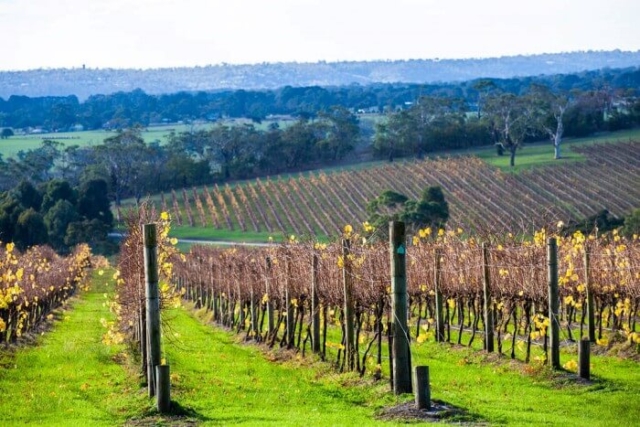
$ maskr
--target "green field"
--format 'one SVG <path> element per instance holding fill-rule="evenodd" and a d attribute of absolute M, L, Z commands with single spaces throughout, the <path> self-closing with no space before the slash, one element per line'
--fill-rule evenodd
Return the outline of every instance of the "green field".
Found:
<path fill-rule="evenodd" d="M 561 146 L 561 160 L 555 160 L 553 157 L 553 146 L 550 141 L 542 141 L 532 144 L 527 144 L 517 153 L 515 161 L 516 165 L 513 169 L 509 165 L 509 157 L 505 152 L 505 156 L 497 156 L 495 148 L 470 151 L 469 154 L 475 155 L 488 163 L 505 171 L 516 172 L 536 167 L 555 165 L 575 161 L 581 161 L 586 160 L 584 156 L 574 151 L 573 148 L 596 143 L 611 143 L 631 141 L 640 141 L 640 129 L 632 129 L 583 138 L 570 138 L 565 140 Z"/>
<path fill-rule="evenodd" d="M 0 154 L 5 158 L 15 157 L 19 151 L 23 151 L 32 150 L 40 147 L 43 141 L 48 139 L 60 142 L 65 147 L 76 145 L 80 147 L 98 145 L 103 143 L 106 138 L 116 135 L 116 132 L 100 130 L 89 131 L 50 133 L 23 135 L 16 135 L 4 140 L 0 141 Z M 161 143 L 165 143 L 171 130 L 178 132 L 189 129 L 188 125 L 172 125 L 170 126 L 160 126 L 147 128 L 142 132 L 142 136 L 147 143 L 158 141 Z"/>
<path fill-rule="evenodd" d="M 107 138 L 116 135 L 116 131 L 96 130 L 90 131 L 64 132 L 33 134 L 17 134 L 9 138 L 0 141 L 0 154 L 4 159 L 15 157 L 20 150 L 25 151 L 39 148 L 43 140 L 53 140 L 62 143 L 64 147 L 76 145 L 81 147 L 99 145 Z M 207 129 L 219 123 L 232 126 L 246 124 L 253 124 L 257 129 L 266 130 L 273 121 L 267 120 L 257 124 L 248 119 L 227 119 L 216 123 L 186 124 L 175 124 L 155 126 L 150 126 L 144 129 L 141 134 L 146 143 L 158 142 L 162 144 L 166 143 L 169 135 L 173 131 L 177 133 L 194 130 Z M 292 121 L 278 121 L 280 128 L 288 126 Z"/>

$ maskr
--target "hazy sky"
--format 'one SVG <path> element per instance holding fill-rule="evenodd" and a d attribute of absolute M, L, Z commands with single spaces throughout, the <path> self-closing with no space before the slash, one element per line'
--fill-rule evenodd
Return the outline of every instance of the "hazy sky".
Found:
<path fill-rule="evenodd" d="M 0 70 L 88 66 L 92 68 L 144 68 L 232 63 L 249 63 L 291 61 L 306 62 L 348 60 L 455 58 L 482 57 L 582 50 L 640 50 L 640 0 L 308 0 L 0 0 Z"/>

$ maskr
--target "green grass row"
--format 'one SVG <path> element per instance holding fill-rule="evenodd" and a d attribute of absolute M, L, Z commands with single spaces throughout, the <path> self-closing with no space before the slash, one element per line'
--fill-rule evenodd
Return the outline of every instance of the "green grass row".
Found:
<path fill-rule="evenodd" d="M 128 419 L 146 411 L 151 406 L 140 389 L 138 378 L 117 362 L 124 348 L 104 345 L 101 337 L 107 330 L 101 325 L 100 318 L 111 319 L 110 314 L 104 305 L 104 293 L 111 290 L 106 285 L 107 275 L 100 277 L 96 275 L 93 282 L 93 289 L 58 312 L 51 321 L 53 329 L 39 337 L 36 345 L 28 345 L 14 350 L 0 349 L 2 364 L 0 368 L 0 425 L 7 426 L 31 424 L 42 426 L 74 426 L 101 425 L 108 426 L 121 425 Z"/>

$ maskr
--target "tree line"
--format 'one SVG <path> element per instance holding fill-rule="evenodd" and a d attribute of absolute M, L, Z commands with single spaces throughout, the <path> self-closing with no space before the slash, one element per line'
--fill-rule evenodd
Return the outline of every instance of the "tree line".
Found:
<path fill-rule="evenodd" d="M 49 245 L 59 253 L 68 254 L 76 244 L 87 243 L 98 253 L 109 253 L 117 249 L 108 240 L 108 233 L 113 229 L 113 221 L 108 194 L 107 183 L 100 179 L 88 179 L 75 188 L 67 181 L 60 179 L 54 179 L 35 184 L 25 179 L 10 190 L 0 193 L 0 242 L 13 242 L 20 251 L 36 245 Z"/>
<path fill-rule="evenodd" d="M 203 92 L 180 92 L 168 94 L 150 95 L 139 89 L 105 95 L 93 94 L 81 103 L 75 95 L 62 96 L 33 97 L 13 95 L 6 99 L 0 98 L 0 127 L 19 129 L 31 127 L 42 127 L 51 131 L 68 131 L 81 126 L 85 129 L 124 129 L 138 123 L 144 126 L 156 123 L 201 120 L 213 121 L 222 117 L 245 117 L 260 121 L 271 115 L 287 114 L 297 116 L 313 117 L 319 112 L 338 105 L 353 111 L 379 112 L 394 111 L 416 101 L 423 96 L 443 97 L 461 99 L 471 111 L 476 111 L 483 98 L 483 89 L 477 85 L 481 82 L 489 81 L 499 90 L 521 96 L 534 84 L 548 86 L 552 92 L 606 90 L 628 98 L 637 97 L 640 86 L 640 68 L 634 67 L 621 69 L 604 69 L 579 73 L 503 79 L 477 79 L 463 82 L 422 84 L 402 83 L 377 83 L 368 85 L 285 87 L 269 90 L 226 90 Z"/>
<path fill-rule="evenodd" d="M 442 149 L 454 149 L 495 144 L 499 155 L 509 154 L 511 167 L 515 165 L 516 152 L 525 142 L 549 139 L 554 147 L 555 159 L 561 158 L 561 144 L 564 137 L 581 137 L 604 131 L 612 131 L 640 126 L 640 99 L 636 98 L 634 87 L 615 91 L 606 87 L 584 91 L 578 90 L 554 90 L 548 86 L 535 83 L 519 94 L 503 90 L 491 80 L 479 80 L 473 85 L 478 94 L 476 108 L 472 111 L 462 97 L 422 96 L 408 108 L 388 115 L 388 120 L 377 123 L 373 143 L 374 151 L 378 157 L 386 157 L 390 160 L 397 156 L 418 155 Z"/>
<path fill-rule="evenodd" d="M 119 131 L 99 145 L 90 147 L 64 146 L 59 142 L 47 140 L 38 149 L 19 152 L 16 158 L 0 159 L 0 190 L 8 190 L 24 180 L 37 184 L 58 178 L 77 186 L 91 179 L 100 179 L 106 182 L 109 196 L 118 206 L 123 198 L 134 197 L 138 200 L 146 195 L 176 188 L 279 174 L 325 166 L 340 161 L 350 154 L 362 138 L 359 116 L 342 106 L 333 106 L 315 113 L 313 118 L 302 115 L 294 123 L 281 127 L 274 123 L 264 131 L 251 124 L 230 126 L 219 122 L 210 128 L 169 134 L 168 144 L 145 143 L 141 135 L 143 127 L 138 125 Z M 547 86 L 535 84 L 519 95 L 502 89 L 491 80 L 481 80 L 473 85 L 478 94 L 476 109 L 471 109 L 464 99 L 452 96 L 421 96 L 405 108 L 386 114 L 376 125 L 372 140 L 373 155 L 390 160 L 403 156 L 418 156 L 439 150 L 495 145 L 499 154 L 509 153 L 513 166 L 517 150 L 527 141 L 548 138 L 554 144 L 556 158 L 561 156 L 561 141 L 568 136 L 583 136 L 605 130 L 614 130 L 640 125 L 640 101 L 627 93 L 604 88 L 585 91 L 555 91 Z"/>
<path fill-rule="evenodd" d="M 259 130 L 253 125 L 230 126 L 219 124 L 210 128 L 169 134 L 168 144 L 146 143 L 141 135 L 143 127 L 136 126 L 119 131 L 99 145 L 83 147 L 73 145 L 65 146 L 57 141 L 45 140 L 39 148 L 20 152 L 15 158 L 0 159 L 0 190 L 10 190 L 24 180 L 38 186 L 53 179 L 61 179 L 77 187 L 90 180 L 103 180 L 107 186 L 105 192 L 118 206 L 124 198 L 134 197 L 138 200 L 146 195 L 177 188 L 269 175 L 311 168 L 340 160 L 352 150 L 359 137 L 358 117 L 341 107 L 334 107 L 318 113 L 314 121 L 303 117 L 282 129 L 275 124 L 266 130 Z"/>

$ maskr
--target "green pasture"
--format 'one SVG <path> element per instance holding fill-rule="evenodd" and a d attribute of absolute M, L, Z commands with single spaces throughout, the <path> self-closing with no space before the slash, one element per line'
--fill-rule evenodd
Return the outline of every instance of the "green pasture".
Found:
<path fill-rule="evenodd" d="M 574 151 L 573 148 L 588 144 L 626 142 L 631 140 L 636 141 L 640 141 L 640 129 L 633 129 L 616 132 L 604 133 L 600 135 L 583 138 L 574 138 L 566 139 L 561 145 L 561 159 L 554 159 L 554 149 L 551 141 L 541 141 L 530 144 L 525 144 L 517 153 L 515 159 L 515 167 L 509 167 L 509 155 L 506 151 L 503 156 L 497 156 L 495 147 L 485 148 L 467 151 L 464 154 L 477 156 L 489 164 L 499 168 L 504 171 L 513 172 L 517 172 L 535 167 L 539 167 L 557 165 L 577 161 L 584 161 L 585 157 L 581 154 Z"/>
<path fill-rule="evenodd" d="M 105 139 L 117 134 L 113 131 L 97 130 L 90 131 L 68 132 L 21 135 L 15 135 L 7 139 L 0 141 L 0 153 L 4 159 L 14 157 L 20 152 L 39 148 L 44 140 L 53 140 L 61 143 L 63 147 L 77 146 L 81 147 L 98 145 L 103 143 Z M 147 143 L 157 142 L 165 143 L 170 132 L 173 128 L 177 132 L 187 129 L 185 125 L 178 125 L 174 126 L 167 126 L 151 127 L 141 133 Z"/>
<path fill-rule="evenodd" d="M 116 135 L 116 131 L 98 130 L 66 132 L 59 132 L 35 134 L 17 134 L 7 139 L 0 140 L 0 155 L 5 159 L 15 157 L 20 150 L 25 151 L 39 148 L 44 140 L 53 140 L 59 142 L 65 147 L 76 145 L 80 147 L 99 145 L 107 138 Z M 291 125 L 292 120 L 265 120 L 260 123 L 255 123 L 248 119 L 225 119 L 215 123 L 179 124 L 172 124 L 146 127 L 142 132 L 142 136 L 145 142 L 165 144 L 172 130 L 177 133 L 195 130 L 208 129 L 220 123 L 231 126 L 239 126 L 250 123 L 260 130 L 267 130 L 270 125 L 276 121 L 281 128 Z"/>

